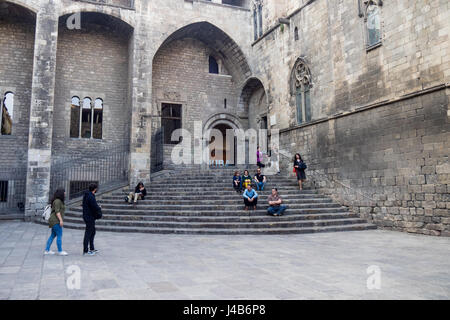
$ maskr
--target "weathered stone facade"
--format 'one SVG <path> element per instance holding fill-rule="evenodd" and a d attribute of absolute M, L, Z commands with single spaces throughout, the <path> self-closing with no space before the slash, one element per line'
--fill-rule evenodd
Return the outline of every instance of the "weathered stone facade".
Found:
<path fill-rule="evenodd" d="M 110 0 L 106 1 L 59 0 L 1 0 L 0 5 L 0 45 L 0 95 L 9 90 L 15 93 L 15 116 L 12 136 L 0 136 L 0 160 L 6 168 L 27 168 L 26 216 L 32 216 L 43 207 L 49 196 L 52 162 L 76 156 L 80 159 L 122 145 L 129 145 L 129 179 L 132 184 L 150 178 L 152 136 L 160 126 L 161 103 L 182 104 L 182 127 L 192 131 L 194 120 L 202 121 L 205 130 L 220 124 L 242 129 L 255 128 L 280 129 L 281 171 L 285 174 L 292 172 L 290 155 L 299 151 L 307 162 L 312 183 L 384 228 L 435 235 L 449 235 L 449 146 L 450 10 L 448 0 L 378 1 L 381 23 L 381 43 L 367 48 L 365 1 L 291 0 L 212 0 Z M 102 140 L 70 138 L 71 102 L 72 96 L 104 99 Z M 310 101 L 311 121 L 299 125 L 293 67 L 300 59 L 306 63 L 311 76 Z M 209 74 L 208 58 L 211 54 L 219 63 L 220 74 Z M 80 29 L 67 27 L 68 18 L 76 24 L 80 12 Z M 261 23 L 253 13 L 260 6 L 262 14 Z M 254 23 L 262 32 L 255 42 Z M 173 148 L 167 145 L 165 161 Z"/>

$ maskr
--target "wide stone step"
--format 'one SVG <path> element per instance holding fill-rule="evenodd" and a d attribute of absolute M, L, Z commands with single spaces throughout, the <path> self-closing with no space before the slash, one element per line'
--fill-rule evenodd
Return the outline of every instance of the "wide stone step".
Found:
<path fill-rule="evenodd" d="M 361 231 L 366 230 L 376 229 L 376 226 L 368 223 L 361 223 L 359 224 L 336 225 L 332 226 L 321 226 L 298 228 L 300 227 L 290 228 L 266 228 L 252 229 L 248 228 L 226 229 L 221 229 L 203 228 L 197 229 L 191 228 L 187 229 L 167 228 L 152 228 L 132 226 L 120 226 L 102 225 L 96 226 L 96 231 L 115 232 L 150 233 L 155 234 L 180 234 L 203 235 L 268 235 L 301 234 L 325 232 Z M 66 223 L 65 228 L 84 230 L 85 226 L 80 224 Z"/>
<path fill-rule="evenodd" d="M 102 220 L 123 221 L 143 221 L 166 222 L 180 222 L 187 223 L 191 222 L 202 223 L 220 223 L 228 222 L 226 223 L 237 222 L 273 222 L 274 220 L 279 221 L 293 221 L 316 220 L 324 219 L 327 220 L 337 219 L 358 218 L 357 214 L 350 212 L 345 212 L 341 213 L 332 213 L 310 214 L 298 215 L 300 214 L 286 214 L 280 217 L 275 217 L 267 215 L 257 215 L 259 216 L 244 214 L 237 216 L 215 216 L 211 217 L 205 216 L 164 216 L 154 215 L 156 216 L 148 215 L 114 215 L 104 214 Z M 81 213 L 68 212 L 66 215 L 66 221 L 70 221 L 79 223 L 83 223 L 82 217 Z"/>
<path fill-rule="evenodd" d="M 134 226 L 150 228 L 171 228 L 194 229 L 209 228 L 216 229 L 229 228 L 233 229 L 244 228 L 297 228 L 321 226 L 344 225 L 365 223 L 365 220 L 357 218 L 348 218 L 346 219 L 338 219 L 326 220 L 322 219 L 318 220 L 288 221 L 283 221 L 275 219 L 270 222 L 258 222 L 254 221 L 240 222 L 168 222 L 146 221 L 107 220 L 99 220 L 96 222 L 96 226 L 106 225 L 121 226 Z M 81 223 L 81 219 L 68 218 L 66 221 L 72 223 Z"/>
<path fill-rule="evenodd" d="M 238 203 L 242 202 L 242 197 L 237 195 L 235 197 L 227 199 L 219 199 L 209 198 L 211 199 L 200 198 L 195 200 L 189 199 L 169 199 L 163 198 L 155 199 L 151 200 L 147 198 L 138 201 L 138 206 L 163 205 L 197 205 L 201 204 L 208 205 L 235 205 Z M 311 198 L 298 199 L 283 197 L 283 204 L 332 204 L 332 199 L 322 198 L 317 199 Z M 116 205 L 125 203 L 124 197 L 120 198 L 104 199 L 100 199 L 96 201 L 104 207 L 107 205 Z"/>
<path fill-rule="evenodd" d="M 225 201 L 231 200 L 235 201 L 242 198 L 242 194 L 240 193 L 233 192 L 229 193 L 220 195 L 216 194 L 211 194 L 207 195 L 203 194 L 198 194 L 174 195 L 167 195 L 162 199 L 171 200 L 184 200 L 189 201 L 206 199 L 210 200 Z M 293 199 L 293 200 L 297 199 L 301 201 L 309 199 L 312 200 L 320 200 L 324 199 L 331 200 L 330 198 L 320 194 L 302 194 L 297 192 L 292 194 L 283 194 L 282 196 L 283 200 Z M 99 200 L 110 200 L 119 201 L 123 202 L 128 193 L 124 193 L 115 195 L 103 195 L 96 198 Z M 144 201 L 157 201 L 161 200 L 161 196 L 157 196 L 153 194 L 147 194 Z M 262 197 L 266 195 L 266 199 L 270 195 L 269 191 L 265 191 L 257 193 Z"/>
<path fill-rule="evenodd" d="M 215 211 L 219 210 L 230 211 L 234 211 L 239 210 L 244 208 L 244 204 L 243 202 L 239 204 L 230 204 L 226 205 L 222 204 L 210 204 L 180 205 L 165 205 L 157 204 L 151 205 L 139 204 L 136 206 L 139 210 L 152 211 L 164 210 L 187 211 Z M 288 209 L 303 209 L 326 208 L 340 208 L 342 205 L 335 203 L 292 203 L 288 205 Z M 106 204 L 102 205 L 102 210 L 107 210 L 114 209 L 127 211 L 128 210 L 134 210 L 133 205 L 123 203 L 114 205 L 112 204 Z M 267 205 L 261 203 L 261 206 L 267 207 Z"/>
<path fill-rule="evenodd" d="M 255 210 L 244 211 L 242 206 L 241 210 L 187 210 L 183 211 L 179 210 L 143 210 L 138 208 L 130 210 L 112 209 L 102 209 L 102 214 L 133 215 L 150 215 L 181 216 L 240 216 L 244 214 L 253 216 L 256 215 L 267 215 L 267 206 L 262 206 Z M 349 212 L 348 208 L 344 207 L 338 207 L 336 208 L 323 208 L 298 209 L 287 208 L 287 214 L 305 214 L 328 213 Z M 69 212 L 82 212 L 82 207 L 71 207 Z"/>
<path fill-rule="evenodd" d="M 176 190 L 160 189 L 155 191 L 151 191 L 147 190 L 147 196 L 188 196 L 193 195 L 200 196 L 198 195 L 211 196 L 218 196 L 216 197 L 234 195 L 238 193 L 231 188 L 227 189 L 223 188 L 219 190 L 202 190 L 190 189 Z M 317 191 L 313 192 L 309 190 L 299 191 L 301 190 L 295 189 L 284 190 L 278 189 L 280 196 L 283 197 L 287 195 L 318 195 Z M 116 191 L 110 195 L 116 197 L 123 197 L 129 193 Z M 267 196 L 271 195 L 271 190 L 266 188 L 263 192 L 257 191 L 258 195 Z"/>

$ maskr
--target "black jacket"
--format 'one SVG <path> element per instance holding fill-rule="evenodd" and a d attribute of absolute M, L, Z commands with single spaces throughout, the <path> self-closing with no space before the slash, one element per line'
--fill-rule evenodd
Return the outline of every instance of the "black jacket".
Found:
<path fill-rule="evenodd" d="M 95 196 L 92 192 L 88 191 L 86 191 L 83 198 L 83 219 L 86 221 L 94 221 L 101 218 L 102 216 L 101 208 L 98 205 Z"/>
<path fill-rule="evenodd" d="M 138 186 L 137 185 L 135 189 L 135 193 L 136 193 L 140 194 L 139 193 L 142 195 L 142 199 L 144 199 L 144 198 L 147 194 L 145 187 L 142 191 L 141 191 Z"/>

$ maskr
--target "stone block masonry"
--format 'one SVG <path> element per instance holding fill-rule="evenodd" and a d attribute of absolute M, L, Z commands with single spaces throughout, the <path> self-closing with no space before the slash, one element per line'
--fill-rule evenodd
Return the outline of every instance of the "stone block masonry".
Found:
<path fill-rule="evenodd" d="M 307 174 L 317 187 L 343 204 L 350 206 L 363 217 L 367 218 L 383 228 L 423 234 L 448 236 L 450 232 L 449 216 L 450 212 L 450 168 L 449 157 L 450 125 L 446 112 L 450 100 L 445 87 L 416 97 L 388 104 L 364 111 L 295 129 L 282 131 L 280 136 L 281 148 L 292 153 L 300 152 L 308 164 Z M 291 159 L 283 158 L 282 167 L 286 171 L 292 168 Z"/>

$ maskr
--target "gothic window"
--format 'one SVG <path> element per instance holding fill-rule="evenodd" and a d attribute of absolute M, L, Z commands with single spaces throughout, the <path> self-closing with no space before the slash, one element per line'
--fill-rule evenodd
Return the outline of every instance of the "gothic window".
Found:
<path fill-rule="evenodd" d="M 180 142 L 175 142 L 171 140 L 172 134 L 175 130 L 182 128 L 182 117 L 181 110 L 182 106 L 177 104 L 169 104 L 163 103 L 161 111 L 161 124 L 164 136 L 164 144 L 176 144 Z"/>
<path fill-rule="evenodd" d="M 297 123 L 300 124 L 311 121 L 312 117 L 311 109 L 310 90 L 312 86 L 311 74 L 309 68 L 303 60 L 299 59 L 294 67 L 292 80 L 294 89 L 293 91 L 295 95 Z"/>
<path fill-rule="evenodd" d="M 256 40 L 263 35 L 263 24 L 262 9 L 262 5 L 261 0 L 254 0 L 253 3 L 253 14 L 254 34 L 254 40 Z"/>
<path fill-rule="evenodd" d="M 262 10 L 262 5 L 260 2 L 258 8 L 259 25 L 259 37 L 262 37 L 263 33 L 263 27 Z"/>
<path fill-rule="evenodd" d="M 381 0 L 359 0 L 360 12 L 360 17 L 364 17 L 365 28 L 366 38 L 366 47 L 370 48 L 377 45 L 381 43 L 382 38 L 381 33 L 381 11 L 380 9 L 383 4 Z"/>
<path fill-rule="evenodd" d="M 258 14 L 256 10 L 253 11 L 253 16 L 254 32 L 254 40 L 256 41 L 258 38 Z"/>
<path fill-rule="evenodd" d="M 295 27 L 294 34 L 294 40 L 297 41 L 299 40 L 299 32 L 298 27 Z"/>
<path fill-rule="evenodd" d="M 219 66 L 217 61 L 213 56 L 209 56 L 209 73 L 214 74 L 219 74 Z"/>
<path fill-rule="evenodd" d="M 80 134 L 80 101 L 79 97 L 74 96 L 73 98 L 72 96 L 71 107 L 71 112 L 70 133 L 70 137 L 73 138 L 78 138 Z"/>
<path fill-rule="evenodd" d="M 1 119 L 1 135 L 11 135 L 12 133 L 13 122 L 14 112 L 14 93 L 10 92 L 6 92 L 1 102 L 0 100 L 0 105 L 1 113 L 0 111 Z"/>
<path fill-rule="evenodd" d="M 82 105 L 81 118 L 81 132 L 80 137 L 83 138 L 91 138 L 92 128 L 92 101 L 90 98 L 86 97 L 83 101 Z"/>
<path fill-rule="evenodd" d="M 94 112 L 93 121 L 93 138 L 96 139 L 102 139 L 102 132 L 103 112 L 103 100 L 99 98 L 97 98 L 94 103 L 94 109 L 93 114 Z"/>

